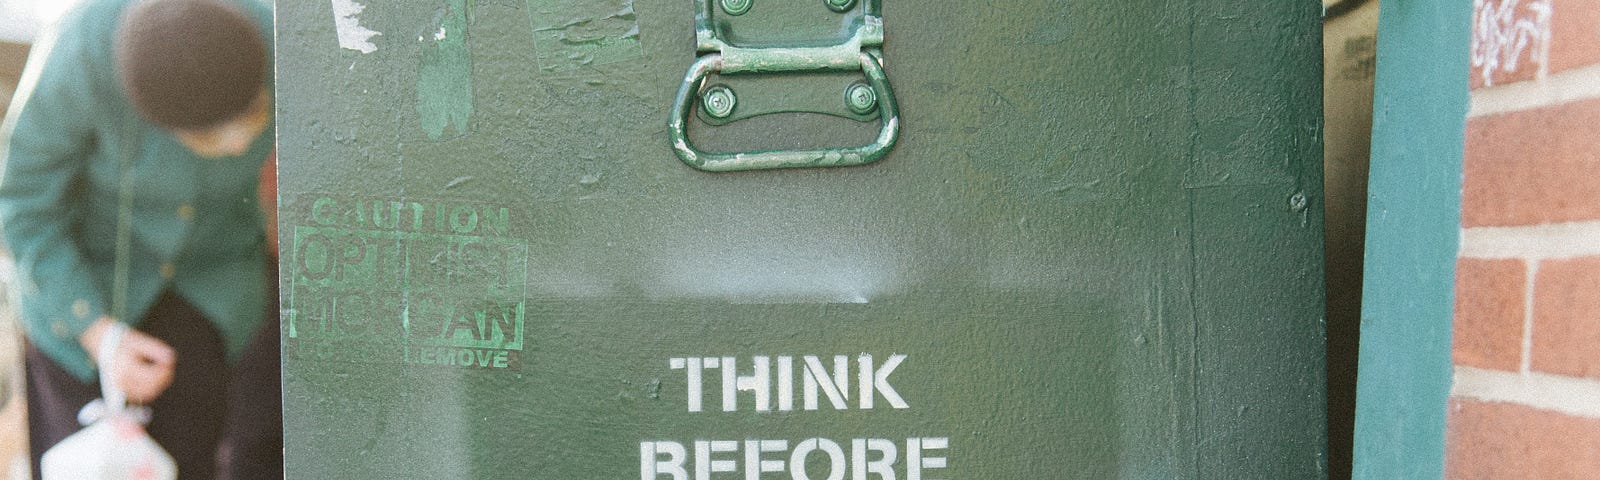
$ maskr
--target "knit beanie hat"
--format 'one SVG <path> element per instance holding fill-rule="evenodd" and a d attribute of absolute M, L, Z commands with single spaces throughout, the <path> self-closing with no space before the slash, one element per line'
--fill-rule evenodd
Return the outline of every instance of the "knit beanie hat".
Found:
<path fill-rule="evenodd" d="M 148 121 L 170 129 L 199 129 L 213 126 L 242 115 L 257 97 L 263 84 L 267 62 L 264 42 L 255 22 L 234 7 L 212 0 L 141 0 L 130 6 L 121 19 L 114 41 L 116 66 L 119 82 L 136 110 Z"/>

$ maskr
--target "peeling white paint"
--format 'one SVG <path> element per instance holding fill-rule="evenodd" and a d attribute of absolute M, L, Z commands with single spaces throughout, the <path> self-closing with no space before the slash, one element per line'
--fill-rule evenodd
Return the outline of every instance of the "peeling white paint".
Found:
<path fill-rule="evenodd" d="M 432 37 L 435 42 L 446 40 L 447 36 L 446 26 L 441 25 L 438 31 Z M 417 37 L 417 41 L 422 42 L 428 41 L 427 35 L 420 35 Z"/>
<path fill-rule="evenodd" d="M 368 29 L 360 25 L 358 16 L 366 7 L 352 0 L 331 0 L 339 43 L 342 48 L 359 51 L 364 54 L 371 53 L 377 50 L 376 45 L 371 41 L 372 37 L 381 35 L 383 33 Z"/>

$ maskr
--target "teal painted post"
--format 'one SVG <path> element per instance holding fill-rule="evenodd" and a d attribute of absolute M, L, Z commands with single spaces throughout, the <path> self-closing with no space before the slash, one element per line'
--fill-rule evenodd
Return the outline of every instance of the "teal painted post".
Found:
<path fill-rule="evenodd" d="M 1383 3 L 1379 27 L 1365 269 L 1353 469 L 1355 479 L 1426 479 L 1443 477 L 1446 402 L 1451 382 L 1451 338 L 1454 274 L 1458 245 L 1464 125 L 1468 106 L 1469 51 L 1472 3 L 1455 0 L 1407 0 Z"/>

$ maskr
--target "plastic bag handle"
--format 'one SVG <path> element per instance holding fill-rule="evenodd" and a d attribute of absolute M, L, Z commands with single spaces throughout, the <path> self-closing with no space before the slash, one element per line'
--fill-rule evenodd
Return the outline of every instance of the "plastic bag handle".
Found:
<path fill-rule="evenodd" d="M 129 329 L 124 323 L 114 321 L 107 328 L 100 338 L 96 359 L 98 366 L 102 397 L 110 415 L 124 410 L 126 406 L 126 395 L 117 385 L 113 376 L 116 365 L 116 352 Z"/>

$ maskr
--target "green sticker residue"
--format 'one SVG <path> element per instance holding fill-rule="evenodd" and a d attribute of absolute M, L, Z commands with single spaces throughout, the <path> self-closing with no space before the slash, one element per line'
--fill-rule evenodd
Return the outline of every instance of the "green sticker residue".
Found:
<path fill-rule="evenodd" d="M 433 140 L 440 140 L 447 128 L 453 126 L 458 135 L 468 133 L 468 122 L 473 112 L 472 66 L 467 27 L 471 8 L 470 0 L 446 0 L 446 6 L 438 21 L 439 26 L 436 31 L 418 38 L 424 43 L 418 74 L 418 98 L 417 109 L 422 130 Z"/>
<path fill-rule="evenodd" d="M 528 0 L 529 9 L 540 71 L 550 73 L 573 71 L 588 66 L 618 63 L 643 58 L 643 52 L 639 37 L 639 27 L 632 0 Z"/>

